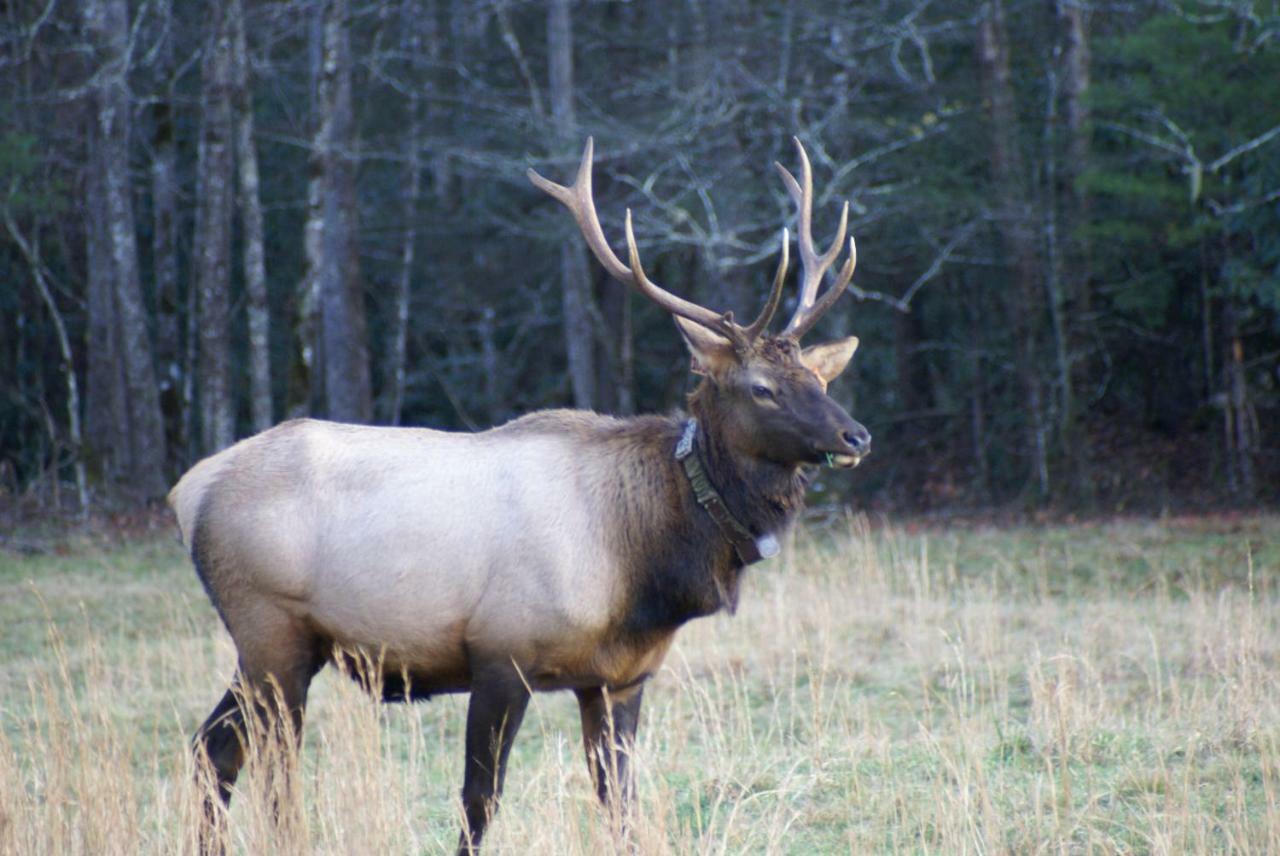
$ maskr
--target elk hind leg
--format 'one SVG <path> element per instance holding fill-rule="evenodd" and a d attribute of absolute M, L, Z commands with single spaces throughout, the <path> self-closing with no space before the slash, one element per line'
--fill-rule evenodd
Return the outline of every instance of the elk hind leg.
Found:
<path fill-rule="evenodd" d="M 230 801 L 232 790 L 251 745 L 269 750 L 267 773 L 271 780 L 263 783 L 277 821 L 282 820 L 281 796 L 290 793 L 289 767 L 300 740 L 306 698 L 311 680 L 325 662 L 322 642 L 293 618 L 278 613 L 269 617 L 259 608 L 258 619 L 274 618 L 246 623 L 254 632 L 238 634 L 232 630 L 241 659 L 236 680 L 195 735 L 194 745 L 204 793 L 205 835 L 218 828 L 223 814 L 213 797 L 214 792 L 224 808 Z"/>
<path fill-rule="evenodd" d="M 233 787 L 244 761 L 244 750 L 242 740 L 244 721 L 237 687 L 233 683 L 194 735 L 193 743 L 199 782 L 202 790 L 203 812 L 206 823 L 216 823 L 219 815 L 216 800 L 224 807 L 229 804 Z"/>

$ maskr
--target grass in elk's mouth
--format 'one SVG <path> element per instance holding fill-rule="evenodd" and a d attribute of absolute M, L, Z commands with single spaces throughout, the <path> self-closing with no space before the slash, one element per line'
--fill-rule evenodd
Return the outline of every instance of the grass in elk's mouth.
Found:
<path fill-rule="evenodd" d="M 847 519 L 799 533 L 782 556 L 749 572 L 738 612 L 688 625 L 648 692 L 641 732 L 637 842 L 644 853 L 1007 852 L 1280 852 L 1280 518 L 1260 516 L 1055 526 L 905 530 Z M 0 551 L 0 848 L 3 853 L 189 853 L 193 804 L 187 741 L 228 682 L 235 654 L 177 544 L 167 537 L 105 544 L 85 538 L 33 556 Z M 260 791 L 267 777 L 248 771 L 231 814 L 232 852 L 444 852 L 456 844 L 465 696 L 413 706 L 373 705 L 351 682 L 327 669 L 313 688 L 301 761 L 295 826 L 274 829 Z M 486 843 L 494 854 L 617 852 L 587 779 L 571 695 L 536 696 L 513 753 L 505 805 Z"/>

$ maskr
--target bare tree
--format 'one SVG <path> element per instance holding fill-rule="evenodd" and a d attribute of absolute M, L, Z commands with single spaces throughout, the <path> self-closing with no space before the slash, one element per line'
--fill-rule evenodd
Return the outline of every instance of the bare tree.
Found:
<path fill-rule="evenodd" d="M 321 73 L 317 89 L 320 114 L 312 157 L 323 179 L 323 204 L 318 281 L 326 411 L 330 418 L 341 421 L 368 422 L 372 414 L 370 371 L 363 297 L 360 288 L 355 219 L 357 215 L 354 154 L 355 138 L 351 86 L 350 22 L 346 0 L 325 0 Z"/>
<path fill-rule="evenodd" d="M 160 20 L 160 41 L 156 49 L 157 91 L 153 94 L 150 109 L 151 126 L 152 262 L 155 307 L 156 361 L 162 410 L 175 427 L 180 422 L 176 414 L 180 407 L 183 364 L 179 331 L 180 316 L 179 263 L 179 192 L 177 131 L 174 112 L 176 108 L 173 12 L 171 0 L 166 0 L 157 6 L 157 16 Z M 186 440 L 171 429 L 167 434 L 170 439 L 170 454 L 177 452 Z"/>
<path fill-rule="evenodd" d="M 127 478 L 132 469 L 131 445 L 127 433 L 129 421 L 125 411 L 126 392 L 120 352 L 118 315 L 116 307 L 114 267 L 111 259 L 110 234 L 106 214 L 103 167 L 99 162 L 103 156 L 95 114 L 87 135 L 89 143 L 88 166 L 84 180 L 83 209 L 85 213 L 87 318 L 86 350 L 89 355 L 86 370 L 86 451 L 95 474 L 110 483 Z"/>
<path fill-rule="evenodd" d="M 1065 158 L 1061 178 L 1067 192 L 1060 194 L 1063 227 L 1062 292 L 1063 319 L 1059 336 L 1060 387 L 1059 440 L 1069 489 L 1082 500 L 1091 490 L 1092 479 L 1089 470 L 1088 437 L 1084 424 L 1079 392 L 1091 375 L 1091 362 L 1086 356 L 1093 342 L 1090 247 L 1086 228 L 1089 221 L 1089 201 L 1083 179 L 1090 162 L 1089 91 L 1090 76 L 1087 13 L 1081 0 L 1055 0 L 1061 92 L 1064 110 Z M 1050 189 L 1058 197 L 1057 186 Z"/>
<path fill-rule="evenodd" d="M 94 91 L 99 153 L 90 163 L 101 170 L 101 189 L 104 203 L 120 356 L 126 392 L 125 411 L 128 422 L 124 436 L 129 446 L 129 486 L 144 497 L 160 496 L 168 489 L 164 472 L 165 441 L 152 353 L 140 280 L 130 173 L 131 106 L 126 76 L 131 58 L 128 6 L 126 0 L 86 0 L 81 10 L 83 23 L 94 44 L 98 66 Z"/>
<path fill-rule="evenodd" d="M 581 242 L 567 237 L 561 248 L 560 259 L 565 340 L 569 372 L 575 406 L 589 409 L 595 406 L 594 332 L 591 307 L 592 297 L 586 258 Z M 549 67 L 549 89 L 554 146 L 561 153 L 572 150 L 578 145 L 574 106 L 573 51 L 570 0 L 552 0 L 548 7 L 547 44 Z"/>
<path fill-rule="evenodd" d="M 1223 383 L 1224 389 L 1222 406 L 1228 482 L 1231 492 L 1244 499 L 1254 499 L 1257 487 L 1254 459 L 1259 450 L 1258 438 L 1259 430 L 1256 412 L 1249 393 L 1237 305 L 1229 300 L 1223 303 L 1223 323 L 1226 353 L 1223 362 Z"/>
<path fill-rule="evenodd" d="M 382 398 L 383 405 L 382 419 L 391 425 L 400 424 L 406 384 L 407 337 L 410 309 L 410 289 L 418 237 L 417 212 L 422 180 L 421 148 L 423 99 L 415 81 L 410 81 L 407 85 L 405 110 L 408 118 L 404 147 L 405 162 L 402 188 L 403 228 L 400 250 L 400 265 L 396 282 L 395 303 L 385 376 L 388 380 Z M 435 3 L 429 3 L 424 13 L 420 15 L 413 0 L 404 0 L 399 11 L 399 25 L 401 29 L 401 50 L 406 58 L 417 58 L 423 50 L 422 28 L 425 24 L 427 54 L 433 68 L 441 58 Z"/>
<path fill-rule="evenodd" d="M 313 123 L 307 203 L 308 216 L 304 229 L 305 272 L 299 288 L 290 412 L 295 415 L 314 407 L 322 392 L 327 417 L 341 421 L 368 422 L 372 414 L 371 387 L 365 316 L 360 283 L 355 232 L 354 120 L 351 97 L 351 58 L 347 0 L 321 0 L 312 32 Z M 323 389 L 314 388 L 319 379 Z"/>
<path fill-rule="evenodd" d="M 252 425 L 254 432 L 263 430 L 273 423 L 271 384 L 270 327 L 262 213 L 260 199 L 258 158 L 254 134 L 254 117 L 250 58 L 248 53 L 243 0 L 231 0 L 225 12 L 230 18 L 231 42 L 231 73 L 234 96 L 239 187 L 239 204 L 243 233 L 243 257 L 245 288 L 247 293 L 250 395 Z"/>
<path fill-rule="evenodd" d="M 228 11 L 222 4 L 214 4 L 210 35 L 203 58 L 202 120 L 198 159 L 198 204 L 195 244 L 199 323 L 199 394 L 201 422 L 201 453 L 212 453 L 230 445 L 235 440 L 229 360 L 230 269 L 231 231 L 234 195 L 232 122 L 231 113 L 232 34 Z"/>
<path fill-rule="evenodd" d="M 1090 69 L 1090 52 L 1088 40 L 1088 14 L 1081 0 L 1055 0 L 1057 8 L 1062 60 L 1062 89 L 1065 111 L 1067 141 L 1065 178 L 1071 190 L 1067 222 L 1074 248 L 1069 267 L 1069 274 L 1079 315 L 1088 313 L 1091 302 L 1089 283 L 1090 265 L 1088 240 L 1082 229 L 1088 220 L 1089 202 L 1082 180 L 1090 161 L 1090 109 L 1089 105 Z"/>
<path fill-rule="evenodd" d="M 316 3 L 310 22 L 309 57 L 311 88 L 310 92 L 311 112 L 315 126 L 309 158 L 306 197 L 306 218 L 303 237 L 304 269 L 295 294 L 293 317 L 287 411 L 290 417 L 304 416 L 314 411 L 319 397 L 318 368 L 320 299 L 319 294 L 320 272 L 324 262 L 322 248 L 326 225 L 324 208 L 326 180 L 322 159 L 322 151 L 329 137 L 329 130 L 324 122 L 327 115 L 321 104 L 320 87 L 323 74 L 325 19 L 323 7 Z"/>
<path fill-rule="evenodd" d="M 1008 53 L 1008 38 L 1001 0 L 989 0 L 983 4 L 977 23 L 977 55 L 980 67 L 982 87 L 989 113 L 990 167 L 996 223 L 1009 263 L 1013 281 L 1005 305 L 1015 353 L 1015 366 L 1026 412 L 1027 444 L 1031 455 L 1032 473 L 1041 499 L 1047 498 L 1050 489 L 1047 444 L 1042 393 L 1037 367 L 1039 309 L 1035 246 L 1027 225 L 1030 221 L 1025 169 L 1016 134 L 1016 116 Z"/>

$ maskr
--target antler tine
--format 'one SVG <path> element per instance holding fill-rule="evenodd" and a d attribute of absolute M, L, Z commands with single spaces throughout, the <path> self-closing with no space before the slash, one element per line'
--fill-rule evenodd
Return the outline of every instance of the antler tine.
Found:
<path fill-rule="evenodd" d="M 610 248 L 601 228 L 594 204 L 592 187 L 593 137 L 588 137 L 573 186 L 560 185 L 545 178 L 531 168 L 527 170 L 527 176 L 533 184 L 563 204 L 573 215 L 589 247 L 598 260 L 613 277 L 625 281 L 630 281 L 631 272 Z"/>
<path fill-rule="evenodd" d="M 632 227 L 630 209 L 626 217 L 626 233 L 631 267 L 624 264 L 610 247 L 603 233 L 594 204 L 591 177 L 593 154 L 593 138 L 588 137 L 573 186 L 567 187 L 548 180 L 532 169 L 527 170 L 527 176 L 533 184 L 566 206 L 574 217 L 589 247 L 599 262 L 614 278 L 630 285 L 665 310 L 714 330 L 737 344 L 743 344 L 742 328 L 735 324 L 731 313 L 720 314 L 672 294 L 649 280 L 642 270 Z"/>
<path fill-rule="evenodd" d="M 780 302 L 789 263 L 789 230 L 784 227 L 782 231 L 782 240 L 781 257 L 768 299 L 760 314 L 754 322 L 745 329 L 745 336 L 748 342 L 753 341 L 767 328 L 773 317 Z"/>
<path fill-rule="evenodd" d="M 788 326 L 785 332 L 799 341 L 831 307 L 846 289 L 851 280 L 857 260 L 855 239 L 851 236 L 849 240 L 849 256 L 839 272 L 836 283 L 832 285 L 803 317 L 797 315 Z"/>
<path fill-rule="evenodd" d="M 734 322 L 732 312 L 718 313 L 670 293 L 649 280 L 642 267 L 632 224 L 631 210 L 627 209 L 625 220 L 625 229 L 630 265 L 630 280 L 635 288 L 663 309 L 709 328 L 721 334 L 737 345 L 746 344 L 742 328 Z"/>
<path fill-rule="evenodd" d="M 837 259 L 842 250 L 848 222 L 848 201 L 844 204 L 836 234 L 826 252 L 819 254 L 815 248 L 812 233 L 812 212 L 813 190 L 811 165 L 801 141 L 796 137 L 794 141 L 801 164 L 801 179 L 798 183 L 794 176 L 780 164 L 775 164 L 798 210 L 798 240 L 802 269 L 801 285 L 795 313 L 783 332 L 798 339 L 826 311 L 848 284 L 848 280 L 831 289 L 818 302 L 817 293 L 826 272 Z M 852 277 L 852 260 L 844 266 Z M 843 279 L 845 272 L 843 268 L 839 275 Z"/>

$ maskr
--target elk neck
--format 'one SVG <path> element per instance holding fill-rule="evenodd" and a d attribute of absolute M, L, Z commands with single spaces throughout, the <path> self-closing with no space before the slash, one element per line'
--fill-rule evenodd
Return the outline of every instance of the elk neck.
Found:
<path fill-rule="evenodd" d="M 781 536 L 803 504 L 805 482 L 799 466 L 788 466 L 746 455 L 730 447 L 724 427 L 724 414 L 716 404 L 709 382 L 705 381 L 689 396 L 689 412 L 699 423 L 697 449 L 711 482 L 723 499 L 730 512 L 756 536 L 767 534 Z"/>
<path fill-rule="evenodd" d="M 661 510 L 649 504 L 647 488 L 620 499 L 624 516 L 633 522 L 626 539 L 631 568 L 631 592 L 620 629 L 625 639 L 643 644 L 645 639 L 658 639 L 691 619 L 736 608 L 741 574 L 745 566 L 717 523 L 699 503 L 675 451 L 685 420 L 660 417 L 661 427 L 653 425 L 648 418 L 637 419 L 632 425 L 648 438 L 641 467 L 652 475 L 646 482 L 663 484 Z M 690 415 L 698 420 L 697 451 L 709 479 L 734 517 L 756 535 L 771 534 L 780 538 L 802 503 L 804 484 L 798 470 L 743 458 L 726 444 L 716 409 L 696 393 L 690 399 Z"/>

